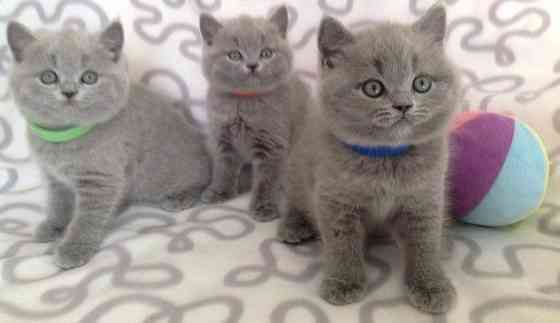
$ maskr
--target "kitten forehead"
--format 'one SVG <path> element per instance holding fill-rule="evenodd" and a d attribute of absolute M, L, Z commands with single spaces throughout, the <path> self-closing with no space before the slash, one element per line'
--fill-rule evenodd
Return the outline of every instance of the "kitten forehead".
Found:
<path fill-rule="evenodd" d="M 409 27 L 397 24 L 385 23 L 381 23 L 372 28 L 359 32 L 355 35 L 356 41 L 348 53 L 354 62 L 364 67 L 371 67 L 380 75 L 386 77 L 391 75 L 398 78 L 403 78 L 412 73 L 423 72 L 437 74 L 441 74 L 438 67 L 434 62 L 443 59 L 443 53 L 436 47 L 427 45 L 426 37 L 415 32 Z"/>
<path fill-rule="evenodd" d="M 278 33 L 269 22 L 261 18 L 255 18 L 244 15 L 237 18 L 224 22 L 224 36 L 231 41 L 237 46 L 244 47 L 250 47 L 256 44 L 261 45 L 271 42 L 274 38 L 269 35 L 277 35 Z"/>
<path fill-rule="evenodd" d="M 39 42 L 37 43 L 34 56 L 42 60 L 46 59 L 48 63 L 56 67 L 73 62 L 81 62 L 82 56 L 90 51 L 88 42 L 84 40 L 84 37 L 74 32 L 68 32 L 63 34 L 51 33 L 42 33 L 39 38 Z"/>
<path fill-rule="evenodd" d="M 68 59 L 79 58 L 85 53 L 89 51 L 89 42 L 84 40 L 85 39 L 78 34 L 74 33 L 68 33 L 61 37 L 56 37 L 49 42 L 47 51 L 49 55 L 55 55 L 64 59 Z"/>
<path fill-rule="evenodd" d="M 89 34 L 84 34 L 74 30 L 64 30 L 64 32 L 57 33 L 47 32 L 43 33 L 40 37 L 33 55 L 29 59 L 29 63 L 35 65 L 45 67 L 44 65 L 69 72 L 73 70 L 79 71 L 85 67 L 93 64 L 99 67 L 109 64 L 110 58 L 106 57 L 99 44 L 95 35 Z"/>
<path fill-rule="evenodd" d="M 392 61 L 396 63 L 401 63 L 410 62 L 415 50 L 410 41 L 403 32 L 389 26 L 381 26 L 359 35 L 357 37 L 360 48 L 369 52 L 369 58 L 373 60 L 377 60 L 385 64 Z"/>

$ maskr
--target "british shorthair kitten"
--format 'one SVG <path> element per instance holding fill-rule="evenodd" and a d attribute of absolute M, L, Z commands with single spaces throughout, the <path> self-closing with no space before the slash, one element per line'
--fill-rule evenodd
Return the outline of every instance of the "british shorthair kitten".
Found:
<path fill-rule="evenodd" d="M 208 81 L 207 106 L 210 130 L 209 145 L 213 161 L 213 171 L 212 182 L 203 195 L 202 200 L 209 203 L 223 201 L 235 195 L 241 168 L 246 163 L 251 163 L 253 174 L 253 194 L 250 206 L 252 217 L 258 221 L 270 221 L 278 216 L 278 196 L 281 189 L 281 178 L 285 176 L 286 159 L 303 123 L 310 100 L 308 87 L 294 74 L 292 52 L 287 41 L 288 13 L 286 7 L 282 6 L 268 19 L 244 16 L 220 22 L 208 14 L 200 15 L 200 31 L 204 40 L 203 53 L 203 72 Z"/>
<path fill-rule="evenodd" d="M 15 60 L 11 72 L 11 87 L 16 103 L 29 125 L 28 135 L 32 151 L 44 172 L 48 193 L 47 218 L 37 228 L 34 238 L 39 242 L 58 241 L 55 250 L 55 263 L 62 268 L 71 268 L 85 264 L 95 253 L 106 235 L 111 219 L 129 203 L 138 202 L 151 204 L 175 211 L 190 207 L 198 200 L 210 177 L 210 160 L 204 145 L 205 138 L 192 119 L 189 112 L 175 105 L 172 101 L 136 84 L 130 84 L 125 57 L 122 52 L 124 37 L 123 28 L 119 22 L 114 22 L 98 35 L 66 29 L 59 32 L 33 33 L 19 23 L 11 22 L 7 30 L 7 39 Z"/>
<path fill-rule="evenodd" d="M 364 261 L 364 244 L 367 234 L 382 226 L 392 233 L 402 250 L 405 261 L 405 286 L 410 303 L 422 310 L 437 313 L 449 311 L 456 295 L 454 287 L 445 275 L 440 262 L 440 250 L 446 206 L 446 177 L 448 166 L 448 125 L 458 105 L 459 83 L 454 68 L 445 55 L 443 45 L 446 27 L 446 16 L 444 7 L 434 6 L 418 21 L 411 25 L 380 23 L 354 34 L 333 18 L 327 17 L 321 21 L 318 39 L 320 55 L 320 99 L 321 115 L 312 117 L 291 156 L 286 187 L 288 206 L 278 231 L 279 239 L 289 243 L 298 243 L 319 235 L 323 243 L 325 276 L 320 287 L 320 295 L 331 304 L 345 304 L 358 301 L 365 296 L 368 284 Z"/>

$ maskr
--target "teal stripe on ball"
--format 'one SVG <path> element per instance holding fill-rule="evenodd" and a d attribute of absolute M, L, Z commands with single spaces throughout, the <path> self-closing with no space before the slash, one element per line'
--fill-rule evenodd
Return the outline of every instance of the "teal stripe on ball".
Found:
<path fill-rule="evenodd" d="M 545 192 L 548 173 L 548 161 L 540 141 L 533 132 L 523 123 L 516 121 L 514 135 L 511 146 L 500 172 L 490 190 L 476 208 L 467 216 L 461 219 L 463 222 L 487 226 L 498 226 L 509 225 L 522 220 L 531 214 L 539 205 Z"/>

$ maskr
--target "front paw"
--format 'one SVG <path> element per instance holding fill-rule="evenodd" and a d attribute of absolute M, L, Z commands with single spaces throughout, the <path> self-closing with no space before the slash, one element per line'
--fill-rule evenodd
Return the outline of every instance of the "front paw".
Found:
<path fill-rule="evenodd" d="M 417 276 L 407 279 L 406 285 L 408 298 L 412 305 L 423 311 L 436 314 L 448 312 L 452 306 L 456 298 L 456 293 L 455 289 L 447 277 L 442 274 L 435 274 L 430 276 L 424 276 L 420 278 Z"/>
<path fill-rule="evenodd" d="M 340 279 L 337 277 L 326 277 L 322 282 L 320 288 L 319 293 L 322 298 L 329 303 L 335 305 L 344 305 L 357 302 L 365 297 L 367 288 L 367 284 L 365 279 L 350 280 Z"/>
<path fill-rule="evenodd" d="M 284 220 L 279 224 L 277 234 L 277 238 L 281 241 L 285 243 L 292 244 L 297 244 L 314 239 L 317 235 L 315 230 L 307 221 L 289 222 Z"/>
<path fill-rule="evenodd" d="M 268 222 L 273 220 L 279 217 L 278 207 L 273 203 L 262 203 L 256 202 L 251 204 L 250 211 L 250 215 L 255 221 L 262 222 Z"/>
<path fill-rule="evenodd" d="M 161 208 L 166 211 L 171 212 L 179 212 L 192 207 L 196 204 L 197 200 L 200 195 L 200 191 L 198 191 L 198 194 L 191 191 L 186 191 L 179 193 L 175 194 L 171 194 L 165 197 L 161 203 Z"/>
<path fill-rule="evenodd" d="M 35 231 L 33 235 L 33 240 L 41 243 L 54 241 L 60 238 L 64 233 L 64 228 L 57 227 L 47 220 L 45 220 L 39 224 Z"/>
<path fill-rule="evenodd" d="M 57 266 L 63 269 L 69 269 L 82 266 L 82 265 L 86 264 L 97 251 L 98 247 L 91 244 L 83 243 L 76 243 L 62 242 L 57 247 L 55 251 L 54 259 Z"/>
<path fill-rule="evenodd" d="M 223 202 L 233 197 L 233 193 L 231 192 L 220 192 L 215 190 L 211 188 L 207 188 L 202 194 L 200 198 L 201 202 L 206 204 Z"/>

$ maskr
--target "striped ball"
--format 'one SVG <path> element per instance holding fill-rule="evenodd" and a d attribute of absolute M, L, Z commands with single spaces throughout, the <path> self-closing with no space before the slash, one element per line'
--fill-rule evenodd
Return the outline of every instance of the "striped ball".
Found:
<path fill-rule="evenodd" d="M 503 226 L 512 224 L 522 220 L 532 214 L 542 203 L 547 185 L 549 172 L 549 163 L 543 143 L 537 133 L 526 124 L 510 117 L 493 113 L 468 112 L 460 114 L 451 133 L 450 183 L 451 209 L 454 217 L 468 223 L 486 226 Z"/>

